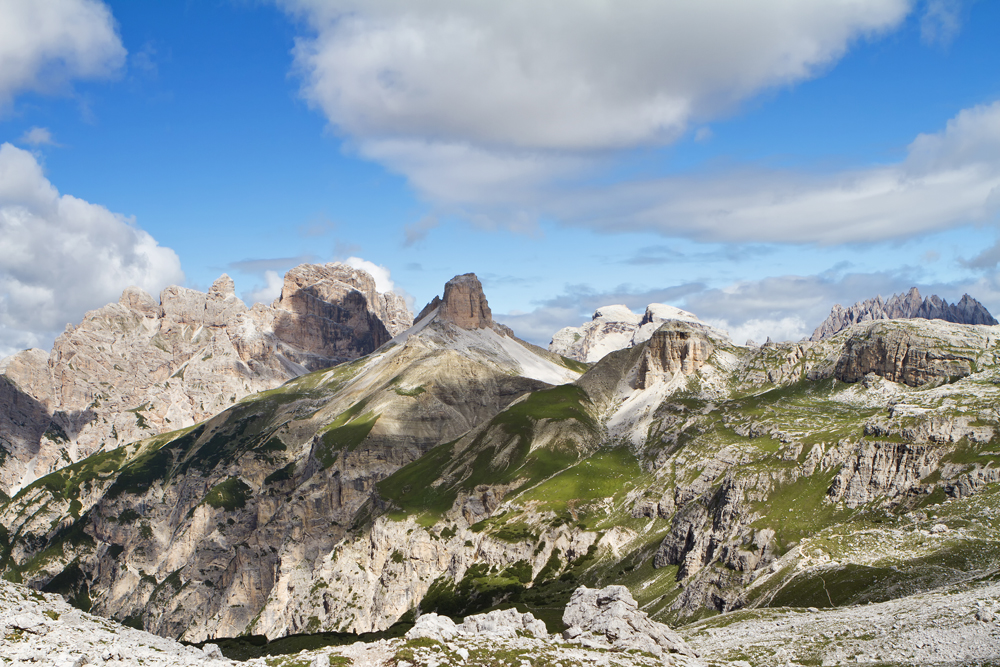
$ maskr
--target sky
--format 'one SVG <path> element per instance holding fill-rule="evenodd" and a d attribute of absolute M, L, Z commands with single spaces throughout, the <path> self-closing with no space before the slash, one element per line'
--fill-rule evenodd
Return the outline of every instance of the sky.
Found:
<path fill-rule="evenodd" d="M 648 303 L 670 303 L 730 332 L 735 341 L 808 337 L 833 306 L 917 288 L 955 302 L 966 292 L 1000 314 L 1000 3 L 987 0 L 629 0 L 507 0 L 503 3 L 436 0 L 0 0 L 0 357 L 32 346 L 47 349 L 64 328 L 136 284 L 154 295 L 171 283 L 205 291 L 224 272 L 247 303 L 275 299 L 285 270 L 304 262 L 344 261 L 371 270 L 381 290 L 399 291 L 418 312 L 454 274 L 477 273 L 497 319 L 531 342 L 546 346 L 556 329 L 585 322 L 598 306 L 623 303 L 640 314 Z"/>

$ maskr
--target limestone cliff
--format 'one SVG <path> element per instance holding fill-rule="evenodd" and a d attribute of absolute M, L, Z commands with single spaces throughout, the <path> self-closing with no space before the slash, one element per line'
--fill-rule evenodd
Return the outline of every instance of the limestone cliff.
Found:
<path fill-rule="evenodd" d="M 223 410 L 247 394 L 274 387 L 311 369 L 327 367 L 371 352 L 409 324 L 409 314 L 399 296 L 379 294 L 370 275 L 342 264 L 302 265 L 287 272 L 281 297 L 270 307 L 259 304 L 250 309 L 235 296 L 233 281 L 223 274 L 206 293 L 174 286 L 162 290 L 159 303 L 137 287 L 126 288 L 119 302 L 87 313 L 82 322 L 58 337 L 50 354 L 31 349 L 3 360 L 0 393 L 5 408 L 0 415 L 0 491 L 13 491 L 38 477 L 101 450 L 193 424 Z"/>

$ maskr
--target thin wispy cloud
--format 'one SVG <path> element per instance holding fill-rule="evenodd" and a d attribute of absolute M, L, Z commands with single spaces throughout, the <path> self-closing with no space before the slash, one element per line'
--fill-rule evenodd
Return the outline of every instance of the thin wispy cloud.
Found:
<path fill-rule="evenodd" d="M 18 141 L 19 143 L 34 146 L 51 145 L 53 146 L 57 145 L 53 135 L 48 128 L 40 127 L 35 126 L 24 132 Z"/>

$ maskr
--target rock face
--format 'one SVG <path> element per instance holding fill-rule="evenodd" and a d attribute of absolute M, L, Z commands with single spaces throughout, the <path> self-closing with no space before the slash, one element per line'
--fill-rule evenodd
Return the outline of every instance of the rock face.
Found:
<path fill-rule="evenodd" d="M 856 508 L 879 497 L 898 498 L 919 485 L 921 480 L 935 470 L 942 454 L 941 448 L 904 443 L 862 442 L 858 447 L 856 455 L 847 461 L 834 479 L 827 493 L 835 501 L 843 501 L 847 507 Z"/>
<path fill-rule="evenodd" d="M 376 292 L 374 280 L 367 272 L 341 264 L 301 265 L 286 273 L 281 295 L 274 303 L 273 331 L 276 338 L 308 353 L 312 358 L 301 360 L 306 368 L 313 370 L 356 358 L 373 351 L 412 324 L 405 306 L 397 295 L 382 295 Z"/>
<path fill-rule="evenodd" d="M 53 470 L 95 452 L 163 432 L 187 427 L 228 407 L 245 395 L 274 387 L 309 370 L 330 366 L 371 352 L 410 323 L 409 314 L 399 296 L 376 293 L 374 280 L 366 273 L 339 263 L 321 266 L 303 265 L 288 271 L 281 297 L 270 307 L 259 304 L 250 309 L 235 296 L 233 280 L 223 274 L 206 293 L 174 286 L 162 290 L 159 304 L 137 287 L 126 288 L 119 302 L 87 313 L 83 321 L 58 337 L 50 354 L 31 349 L 2 361 L 0 385 L 0 491 L 9 492 Z"/>
<path fill-rule="evenodd" d="M 494 324 L 489 306 L 485 297 L 481 283 L 474 273 L 470 273 L 454 277 L 445 284 L 443 296 L 440 302 L 438 318 L 444 321 L 451 322 L 464 329 L 477 329 L 492 328 Z"/>
<path fill-rule="evenodd" d="M 665 652 L 696 656 L 680 636 L 666 625 L 650 620 L 645 612 L 641 612 L 625 586 L 610 586 L 600 589 L 578 588 L 573 594 L 563 614 L 563 621 L 567 627 L 563 635 L 569 642 L 592 643 L 597 647 L 603 645 L 618 651 L 639 650 L 661 655 Z"/>
<path fill-rule="evenodd" d="M 651 337 L 646 347 L 638 370 L 637 381 L 637 388 L 644 389 L 677 373 L 692 375 L 705 364 L 715 349 L 711 341 L 699 327 L 683 322 L 671 322 L 661 326 Z"/>
<path fill-rule="evenodd" d="M 846 309 L 839 304 L 835 305 L 827 318 L 814 332 L 811 337 L 811 341 L 818 341 L 833 335 L 854 324 L 862 322 L 885 319 L 939 319 L 954 323 L 981 325 L 995 325 L 999 323 L 980 302 L 965 294 L 958 303 L 953 305 L 935 295 L 922 299 L 917 288 L 913 287 L 905 294 L 895 294 L 883 303 L 880 296 L 857 303 Z"/>
<path fill-rule="evenodd" d="M 861 332 L 848 338 L 836 366 L 835 377 L 846 382 L 858 382 L 871 372 L 890 381 L 904 383 L 910 386 L 919 386 L 935 380 L 955 379 L 970 375 L 975 364 L 975 356 L 970 352 L 954 351 L 940 348 L 940 340 L 922 335 L 919 331 L 888 327 L 879 323 L 874 323 Z"/>
<path fill-rule="evenodd" d="M 632 347 L 648 340 L 656 329 L 665 322 L 673 320 L 701 324 L 700 320 L 693 314 L 665 304 L 650 304 L 641 318 L 623 305 L 604 306 L 596 310 L 591 321 L 578 327 L 566 327 L 555 333 L 549 345 L 549 350 L 563 356 L 585 362 L 596 362 L 612 351 Z"/>

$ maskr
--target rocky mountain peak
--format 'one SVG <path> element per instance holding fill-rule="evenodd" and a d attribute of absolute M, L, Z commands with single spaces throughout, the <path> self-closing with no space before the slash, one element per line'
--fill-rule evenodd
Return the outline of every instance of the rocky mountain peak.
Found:
<path fill-rule="evenodd" d="M 645 389 L 661 381 L 668 380 L 679 372 L 683 375 L 691 375 L 704 365 L 715 349 L 704 327 L 681 321 L 671 321 L 659 327 L 649 340 L 638 369 L 637 378 L 637 388 Z"/>
<path fill-rule="evenodd" d="M 440 302 L 438 318 L 445 321 L 449 321 L 464 329 L 475 329 L 492 328 L 494 324 L 491 311 L 483 291 L 482 284 L 474 273 L 468 273 L 454 277 L 446 283 L 443 296 Z"/>
<path fill-rule="evenodd" d="M 259 304 L 250 309 L 235 295 L 233 279 L 224 274 L 206 292 L 172 285 L 162 290 L 159 303 L 140 287 L 127 287 L 118 301 L 87 313 L 82 322 L 57 338 L 51 354 L 37 351 L 19 353 L 1 365 L 0 404 L 17 406 L 16 414 L 0 417 L 0 492 L 13 490 L 39 476 L 98 450 L 193 424 L 224 409 L 246 395 L 275 387 L 309 370 L 328 367 L 369 353 L 412 324 L 411 314 L 399 295 L 377 292 L 375 282 L 367 272 L 341 264 L 298 266 L 287 273 L 281 297 L 270 307 Z"/>
<path fill-rule="evenodd" d="M 208 293 L 210 297 L 220 297 L 222 298 L 235 297 L 235 287 L 234 282 L 228 275 L 224 273 L 214 282 L 210 288 Z"/>
<path fill-rule="evenodd" d="M 593 322 L 599 320 L 606 321 L 620 322 L 638 325 L 642 321 L 642 317 L 634 313 L 626 305 L 620 304 L 615 305 L 603 306 L 595 310 L 592 318 Z"/>
<path fill-rule="evenodd" d="M 818 341 L 833 335 L 852 325 L 862 322 L 886 319 L 938 319 L 959 324 L 972 324 L 997 325 L 997 321 L 982 304 L 967 294 L 956 304 L 952 305 L 935 294 L 922 300 L 919 290 L 912 286 L 905 294 L 896 294 L 884 301 L 879 296 L 859 302 L 848 308 L 835 304 L 826 320 L 817 327 L 811 337 L 811 341 Z"/>
<path fill-rule="evenodd" d="M 140 288 L 135 286 L 129 286 L 123 292 L 119 300 L 120 305 L 132 311 L 140 313 L 148 317 L 158 317 L 160 313 L 160 308 L 152 296 Z"/>
<path fill-rule="evenodd" d="M 585 362 L 596 362 L 610 352 L 634 346 L 647 341 L 664 322 L 678 321 L 702 324 L 694 314 L 666 304 L 653 303 L 648 305 L 643 315 L 639 316 L 624 305 L 602 306 L 595 311 L 591 320 L 578 327 L 566 327 L 555 334 L 547 349 L 563 356 Z"/>

